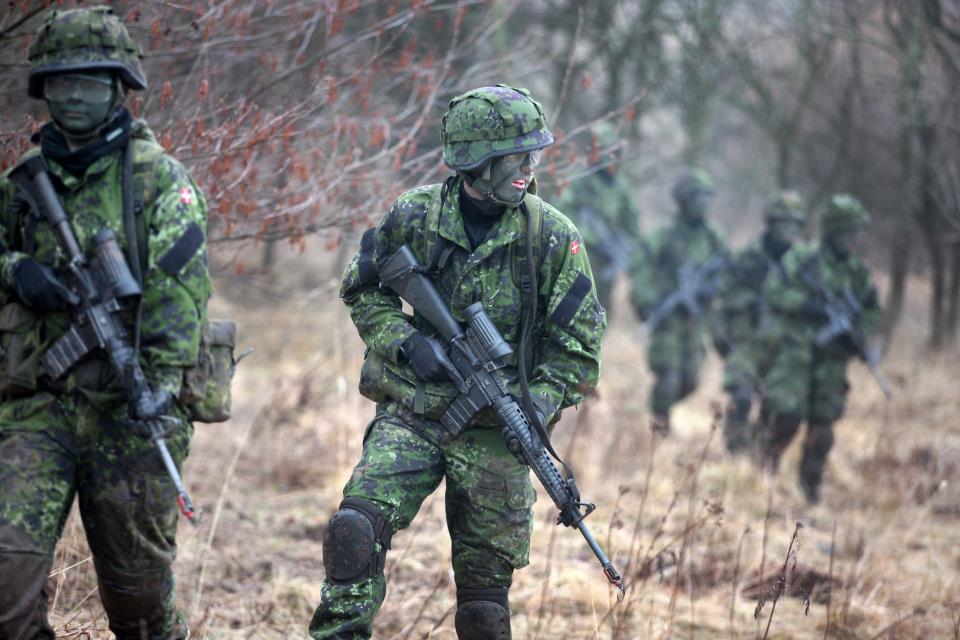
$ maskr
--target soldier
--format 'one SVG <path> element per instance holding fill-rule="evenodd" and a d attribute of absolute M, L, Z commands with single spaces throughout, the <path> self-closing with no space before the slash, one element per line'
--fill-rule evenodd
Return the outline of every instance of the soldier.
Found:
<path fill-rule="evenodd" d="M 379 284 L 378 267 L 404 244 L 408 244 L 443 296 L 457 320 L 463 322 L 465 308 L 479 300 L 520 361 L 510 362 L 505 372 L 518 399 L 526 382 L 518 371 L 530 371 L 528 388 L 541 424 L 551 424 L 597 382 L 605 314 L 597 301 L 587 255 L 577 230 L 559 211 L 532 194 L 533 174 L 543 150 L 554 141 L 540 105 L 525 90 L 500 85 L 477 88 L 453 99 L 442 123 L 444 163 L 456 173 L 441 184 L 420 187 L 398 197 L 378 226 L 364 233 L 360 249 L 344 273 L 341 294 L 368 352 L 361 374 L 361 393 L 378 402 L 376 415 L 366 430 L 361 458 L 344 490 L 344 498 L 324 534 L 323 555 L 326 577 L 309 630 L 313 638 L 369 638 L 387 587 L 383 563 L 393 535 L 410 524 L 424 499 L 446 480 L 446 518 L 450 530 L 457 597 L 456 630 L 462 640 L 511 638 L 508 592 L 514 570 L 527 565 L 534 497 L 528 470 L 507 448 L 494 415 L 482 411 L 461 434 L 449 434 L 437 419 L 458 392 L 442 366 L 433 329 L 420 317 L 404 315 L 398 298 Z M 532 322 L 533 341 L 522 340 L 527 322 Z"/>
<path fill-rule="evenodd" d="M 599 161 L 590 166 L 590 173 L 572 183 L 564 192 L 559 204 L 562 211 L 568 212 L 590 249 L 590 259 L 599 301 L 605 309 L 609 309 L 611 294 L 617 275 L 629 267 L 641 244 L 639 225 L 639 213 L 629 186 L 619 170 L 618 161 L 619 149 L 614 149 L 604 162 Z M 616 131 L 607 123 L 602 123 L 593 130 L 594 144 L 606 149 L 616 145 Z"/>
<path fill-rule="evenodd" d="M 765 232 L 761 237 L 734 255 L 718 296 L 719 306 L 714 346 L 724 359 L 724 388 L 730 395 L 724 432 L 727 449 L 732 453 L 744 450 L 754 439 L 748 428 L 748 421 L 755 392 L 761 392 L 765 375 L 780 336 L 774 333 L 776 324 L 766 321 L 763 285 L 770 271 L 782 270 L 781 259 L 790 247 L 798 240 L 805 221 L 802 199 L 795 191 L 779 191 L 771 194 L 764 208 Z"/>
<path fill-rule="evenodd" d="M 0 424 L 0 637 L 11 639 L 55 638 L 46 618 L 47 600 L 44 590 L 56 544 L 76 495 L 93 559 L 101 598 L 111 629 L 118 639 L 186 639 L 185 618 L 175 609 L 173 563 L 176 548 L 177 496 L 153 443 L 139 432 L 103 350 L 90 351 L 65 377 L 53 380 L 40 365 L 41 355 L 71 326 L 67 310 L 76 300 L 64 281 L 64 256 L 47 221 L 6 175 L 0 181 L 0 279 L 2 363 Z M 177 467 L 185 460 L 193 429 L 187 408 L 177 399 L 185 370 L 197 364 L 201 326 L 211 291 L 204 238 L 207 217 L 204 199 L 186 170 L 163 150 L 145 123 L 134 119 L 122 104 L 128 91 L 146 89 L 139 48 L 109 7 L 50 11 L 29 50 L 29 97 L 45 100 L 52 120 L 35 136 L 40 145 L 26 152 L 17 165 L 41 155 L 83 251 L 90 251 L 93 236 L 103 229 L 113 230 L 124 253 L 130 250 L 124 219 L 135 220 L 143 277 L 139 322 L 132 311 L 121 317 L 131 337 L 139 327 L 141 364 L 157 401 L 155 415 L 165 420 L 168 446 Z"/>
<path fill-rule="evenodd" d="M 844 194 L 832 197 L 822 218 L 821 245 L 799 245 L 790 250 L 782 260 L 783 270 L 770 276 L 764 288 L 765 298 L 781 326 L 783 338 L 768 375 L 766 394 L 762 405 L 761 422 L 764 433 L 766 459 L 773 469 L 803 420 L 807 422 L 800 468 L 800 481 L 807 499 L 812 503 L 818 501 L 826 459 L 834 440 L 833 423 L 842 415 L 848 388 L 846 370 L 849 359 L 858 353 L 849 334 L 840 336 L 822 345 L 817 344 L 817 333 L 828 321 L 827 298 L 850 297 L 863 311 L 853 319 L 867 336 L 874 331 L 879 323 L 881 310 L 868 268 L 854 252 L 858 241 L 869 221 L 869 215 L 856 197 Z"/>
<path fill-rule="evenodd" d="M 713 181 L 702 169 L 692 169 L 683 174 L 673 189 L 673 196 L 679 210 L 673 222 L 657 231 L 648 242 L 649 254 L 634 262 L 631 299 L 638 313 L 645 318 L 656 312 L 659 305 L 682 284 L 685 274 L 693 272 L 707 263 L 721 261 L 727 252 L 721 240 L 704 218 L 714 191 Z M 704 335 L 707 329 L 707 313 L 691 314 L 685 306 L 679 305 L 652 329 L 647 353 L 648 363 L 656 379 L 651 396 L 652 424 L 655 431 L 669 433 L 671 407 L 691 393 L 697 386 L 700 367 L 705 356 Z M 706 282 L 699 301 L 707 307 L 714 292 L 710 282 Z"/>

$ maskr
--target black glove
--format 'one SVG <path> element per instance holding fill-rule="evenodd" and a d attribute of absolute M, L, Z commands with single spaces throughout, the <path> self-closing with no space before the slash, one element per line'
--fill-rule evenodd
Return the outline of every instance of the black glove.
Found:
<path fill-rule="evenodd" d="M 451 380 L 443 361 L 447 358 L 440 343 L 435 339 L 426 336 L 417 331 L 407 339 L 401 346 L 401 351 L 410 363 L 419 379 L 425 382 L 443 382 Z"/>
<path fill-rule="evenodd" d="M 170 393 L 164 389 L 159 389 L 154 392 L 148 391 L 144 393 L 138 398 L 134 409 L 135 417 L 140 420 L 146 420 L 159 418 L 168 414 L 172 406 L 173 399 Z"/>
<path fill-rule="evenodd" d="M 78 297 L 59 280 L 51 267 L 42 264 L 31 257 L 24 257 L 14 266 L 13 277 L 16 290 L 19 297 L 25 305 L 36 311 L 43 312 L 61 311 L 79 302 Z"/>
<path fill-rule="evenodd" d="M 506 426 L 502 430 L 502 434 L 506 447 L 523 466 L 529 464 L 523 455 L 523 451 L 519 439 Z M 545 417 L 539 409 L 535 409 L 535 415 L 533 419 L 537 420 L 540 426 L 545 426 Z M 535 442 L 539 442 L 538 430 L 535 425 L 531 425 Z M 523 404 L 518 400 L 518 404 Z M 542 449 L 542 442 L 540 444 Z"/>

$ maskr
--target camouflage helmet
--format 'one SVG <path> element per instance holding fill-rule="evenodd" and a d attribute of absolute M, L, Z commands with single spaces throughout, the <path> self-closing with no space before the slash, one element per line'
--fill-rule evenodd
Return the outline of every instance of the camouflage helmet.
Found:
<path fill-rule="evenodd" d="M 778 221 L 791 221 L 802 225 L 805 221 L 804 204 L 801 197 L 798 192 L 790 190 L 782 190 L 771 193 L 766 202 L 763 211 L 765 221 L 769 222 Z"/>
<path fill-rule="evenodd" d="M 711 177 L 703 170 L 699 168 L 689 168 L 683 173 L 674 186 L 672 193 L 674 200 L 678 203 L 686 202 L 690 198 L 698 193 L 704 192 L 710 194 L 714 193 L 714 183 Z"/>
<path fill-rule="evenodd" d="M 452 99 L 449 104 L 449 109 L 443 116 L 441 133 L 444 161 L 447 166 L 456 171 L 466 171 L 480 167 L 493 158 L 509 154 L 537 150 L 551 145 L 555 140 L 548 128 L 546 118 L 540 104 L 531 98 L 528 90 L 514 88 L 502 84 L 474 89 Z"/>
<path fill-rule="evenodd" d="M 831 198 L 821 218 L 822 231 L 825 236 L 844 231 L 861 229 L 869 223 L 870 216 L 860 201 L 855 196 L 848 194 L 838 194 Z"/>
<path fill-rule="evenodd" d="M 30 64 L 28 95 L 33 98 L 42 99 L 44 79 L 47 75 L 75 71 L 114 71 L 128 88 L 136 90 L 146 89 L 147 83 L 140 61 L 143 57 L 141 49 L 131 37 L 123 24 L 110 7 L 96 6 L 89 8 L 50 11 L 46 16 L 28 52 L 28 60 Z"/>
<path fill-rule="evenodd" d="M 591 126 L 590 129 L 591 136 L 595 146 L 599 148 L 606 148 L 614 146 L 621 142 L 621 138 L 618 134 L 617 128 L 611 123 L 607 121 L 601 121 Z"/>

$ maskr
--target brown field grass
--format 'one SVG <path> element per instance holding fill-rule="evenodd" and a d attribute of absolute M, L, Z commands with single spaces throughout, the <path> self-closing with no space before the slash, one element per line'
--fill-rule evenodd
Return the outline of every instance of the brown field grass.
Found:
<path fill-rule="evenodd" d="M 630 319 L 617 314 L 607 339 L 600 395 L 567 414 L 555 433 L 559 451 L 567 451 L 585 497 L 599 504 L 588 524 L 628 579 L 626 597 L 619 603 L 578 533 L 553 526 L 554 509 L 543 496 L 537 503 L 531 566 L 517 573 L 511 594 L 515 638 L 763 638 L 772 611 L 768 638 L 957 638 L 960 610 L 960 410 L 958 350 L 930 355 L 915 344 L 919 322 L 908 317 L 900 343 L 884 367 L 896 385 L 897 397 L 887 404 L 861 365 L 852 365 L 850 401 L 829 464 L 822 504 L 809 508 L 795 482 L 798 447 L 792 445 L 777 476 L 766 475 L 745 459 L 732 459 L 724 453 L 714 414 L 721 400 L 719 363 L 710 360 L 699 392 L 676 410 L 674 435 L 665 439 L 650 434 L 645 400 L 650 382 L 643 361 L 643 346 L 632 339 Z M 302 638 L 320 592 L 322 532 L 359 452 L 361 432 L 373 409 L 355 390 L 362 346 L 336 297 L 335 286 L 312 273 L 300 277 L 314 288 L 283 296 L 249 284 L 221 283 L 231 300 L 217 299 L 213 311 L 240 321 L 242 343 L 258 350 L 241 368 L 235 384 L 235 418 L 223 425 L 198 425 L 185 476 L 195 502 L 206 512 L 200 528 L 181 525 L 177 574 L 179 602 L 189 617 L 195 638 Z M 425 503 L 412 528 L 396 536 L 388 562 L 389 594 L 377 622 L 377 639 L 453 638 L 454 592 L 441 489 Z M 68 523 L 51 575 L 51 617 L 63 638 L 109 638 L 82 529 L 74 515 Z M 777 601 L 777 578 L 784 566 L 786 582 Z M 768 599 L 755 619 L 760 597 Z"/>

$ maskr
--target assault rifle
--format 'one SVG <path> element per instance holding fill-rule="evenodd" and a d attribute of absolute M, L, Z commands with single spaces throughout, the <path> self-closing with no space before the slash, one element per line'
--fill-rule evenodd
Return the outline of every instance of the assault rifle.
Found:
<path fill-rule="evenodd" d="M 832 293 L 819 275 L 815 276 L 808 269 L 803 271 L 803 277 L 822 299 L 827 320 L 826 324 L 819 329 L 815 338 L 815 345 L 821 348 L 836 339 L 845 336 L 853 346 L 857 354 L 865 364 L 889 401 L 893 396 L 893 390 L 879 367 L 879 357 L 876 351 L 868 345 L 861 323 L 864 309 L 848 286 L 845 286 L 839 296 Z"/>
<path fill-rule="evenodd" d="M 694 318 L 702 317 L 704 310 L 701 301 L 710 299 L 715 295 L 719 277 L 728 264 L 728 256 L 723 252 L 716 252 L 705 262 L 701 264 L 688 260 L 678 271 L 678 287 L 664 298 L 647 316 L 639 331 L 644 334 L 653 331 L 666 319 L 683 307 Z"/>
<path fill-rule="evenodd" d="M 560 512 L 557 523 L 580 531 L 600 563 L 608 580 L 623 592 L 623 579 L 601 548 L 583 521 L 595 508 L 594 504 L 581 501 L 579 493 L 571 477 L 564 478 L 552 462 L 543 442 L 516 400 L 509 394 L 504 383 L 497 373 L 512 350 L 484 310 L 480 301 L 465 308 L 466 328 L 462 327 L 453 316 L 434 285 L 408 246 L 404 245 L 386 261 L 379 273 L 381 283 L 400 296 L 437 331 L 444 344 L 447 359 L 444 366 L 461 393 L 450 405 L 440 419 L 444 427 L 454 433 L 460 433 L 481 410 L 492 407 L 501 425 L 516 439 L 524 458 Z"/>
<path fill-rule="evenodd" d="M 46 351 L 41 362 L 43 371 L 56 381 L 89 354 L 99 349 L 105 352 L 114 375 L 121 385 L 135 421 L 146 428 L 159 453 L 176 490 L 179 509 L 194 526 L 200 522 L 198 517 L 165 442 L 167 430 L 162 423 L 166 420 L 177 421 L 161 415 L 165 408 L 165 398 L 151 390 L 140 365 L 136 352 L 118 315 L 128 308 L 127 301 L 136 300 L 141 294 L 141 287 L 131 272 L 112 230 L 104 228 L 93 237 L 93 257 L 89 261 L 82 251 L 52 184 L 43 157 L 37 156 L 27 161 L 10 175 L 14 181 L 42 212 L 68 259 L 67 267 L 70 280 L 70 288 L 80 301 L 69 310 L 72 317 L 71 328 Z"/>

